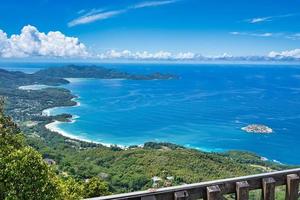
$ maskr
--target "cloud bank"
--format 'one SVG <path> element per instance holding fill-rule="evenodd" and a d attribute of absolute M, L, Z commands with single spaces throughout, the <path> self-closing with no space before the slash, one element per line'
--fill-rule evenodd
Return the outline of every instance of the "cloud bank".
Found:
<path fill-rule="evenodd" d="M 105 11 L 101 9 L 93 9 L 85 14 L 69 22 L 68 25 L 69 27 L 73 27 L 78 25 L 87 24 L 97 21 L 103 20 L 114 17 L 127 12 L 134 9 L 139 9 L 149 7 L 155 7 L 174 3 L 178 1 L 179 0 L 165 0 L 163 1 L 147 1 L 130 6 L 126 8 L 115 10 L 111 10 Z M 85 11 L 81 10 L 78 12 L 82 13 Z"/>
<path fill-rule="evenodd" d="M 150 52 L 146 51 L 141 51 L 133 52 L 129 50 L 124 50 L 120 51 L 114 50 L 109 50 L 105 52 L 95 55 L 94 58 L 102 60 L 124 60 L 159 61 L 196 61 L 194 62 L 201 61 L 245 61 L 249 62 L 270 61 L 300 61 L 300 49 L 294 49 L 294 50 L 278 52 L 273 51 L 267 54 L 269 55 L 253 56 L 233 56 L 227 53 L 221 55 L 211 56 L 205 56 L 201 54 L 197 53 L 189 52 L 184 52 L 174 53 L 167 51 Z"/>
<path fill-rule="evenodd" d="M 80 43 L 78 38 L 66 36 L 62 33 L 58 31 L 51 31 L 47 33 L 40 32 L 36 27 L 29 25 L 23 27 L 20 34 L 14 34 L 9 36 L 4 31 L 0 29 L 0 58 L 24 58 L 28 57 L 53 58 L 62 58 L 81 59 L 86 58 L 94 60 L 125 60 L 154 61 L 234 61 L 300 61 L 300 49 L 287 50 L 279 52 L 275 51 L 271 51 L 267 55 L 257 56 L 233 56 L 227 53 L 215 56 L 205 56 L 201 54 L 192 52 L 177 52 L 163 51 L 163 50 L 155 52 L 143 51 L 117 50 L 110 50 L 103 52 L 94 52 L 88 51 L 86 46 L 82 43 Z M 269 37 L 269 34 L 258 35 L 264 37 Z M 239 35 L 239 32 L 233 32 L 232 35 Z"/>
<path fill-rule="evenodd" d="M 8 37 L 6 33 L 2 30 L 0 30 L 0 57 L 7 58 L 33 57 L 40 57 L 38 56 L 47 57 L 83 57 L 88 55 L 85 45 L 79 42 L 78 38 L 65 36 L 65 35 L 58 31 L 51 31 L 47 33 L 39 32 L 37 28 L 30 25 L 28 25 L 23 27 L 19 35 L 15 34 Z"/>
<path fill-rule="evenodd" d="M 117 59 L 138 60 L 192 60 L 197 58 L 201 56 L 199 54 L 195 54 L 191 52 L 187 52 L 173 53 L 166 51 L 160 51 L 152 53 L 147 51 L 141 51 L 133 52 L 129 50 L 118 51 L 116 50 L 108 50 L 108 51 L 98 54 L 96 57 L 100 59 Z"/>
<path fill-rule="evenodd" d="M 274 51 L 270 52 L 268 56 L 272 58 L 283 59 L 300 59 L 300 49 L 295 49 L 293 50 L 284 51 L 280 52 L 276 52 Z"/>

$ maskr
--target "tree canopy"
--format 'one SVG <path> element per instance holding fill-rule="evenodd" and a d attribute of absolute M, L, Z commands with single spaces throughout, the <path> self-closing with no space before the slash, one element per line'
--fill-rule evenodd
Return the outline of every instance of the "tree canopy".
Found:
<path fill-rule="evenodd" d="M 68 191 L 68 185 L 56 175 L 53 169 L 45 163 L 41 155 L 35 150 L 25 144 L 23 136 L 17 126 L 10 117 L 5 116 L 3 110 L 3 99 L 0 102 L 0 199 L 13 200 L 31 200 L 70 199 L 80 198 L 81 196 L 72 194 L 72 192 Z"/>

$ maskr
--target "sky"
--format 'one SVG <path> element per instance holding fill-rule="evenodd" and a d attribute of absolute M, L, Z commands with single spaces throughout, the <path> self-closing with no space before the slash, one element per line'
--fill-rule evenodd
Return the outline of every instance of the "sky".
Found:
<path fill-rule="evenodd" d="M 213 59 L 274 59 L 287 60 L 300 59 L 300 1 L 294 0 L 198 0 L 81 0 L 29 0 L 25 1 L 15 0 L 3 0 L 0 5 L 0 59 L 32 57 L 51 58 L 67 58 L 78 57 L 88 59 L 142 59 L 190 60 Z"/>

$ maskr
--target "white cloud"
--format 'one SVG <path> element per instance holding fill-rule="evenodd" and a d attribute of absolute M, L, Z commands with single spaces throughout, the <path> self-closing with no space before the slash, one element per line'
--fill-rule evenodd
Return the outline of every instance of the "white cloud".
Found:
<path fill-rule="evenodd" d="M 177 2 L 179 0 L 166 0 L 164 1 L 148 1 L 137 4 L 131 7 L 132 8 L 137 9 L 139 8 L 152 7 L 165 5 Z"/>
<path fill-rule="evenodd" d="M 162 1 L 148 1 L 136 4 L 123 9 L 115 10 L 103 11 L 103 9 L 93 9 L 88 12 L 85 14 L 69 22 L 68 25 L 69 27 L 73 27 L 78 25 L 87 24 L 97 21 L 104 20 L 109 18 L 114 17 L 127 12 L 133 9 L 139 9 L 149 7 L 153 7 L 165 5 L 177 2 L 179 0 L 166 0 Z"/>
<path fill-rule="evenodd" d="M 271 20 L 272 17 L 258 17 L 260 18 L 255 18 L 247 20 L 250 22 L 248 23 L 256 24 L 254 23 L 259 23 L 268 21 L 272 21 Z"/>
<path fill-rule="evenodd" d="M 268 32 L 263 33 L 257 32 L 239 32 L 235 31 L 233 32 L 229 32 L 229 34 L 237 36 L 247 36 L 256 37 L 260 37 L 271 38 L 269 37 L 275 38 L 279 38 L 293 40 L 300 40 L 300 33 L 294 33 L 276 32 L 272 32 L 274 33 Z"/>
<path fill-rule="evenodd" d="M 276 33 L 276 34 L 268 32 L 264 33 L 260 33 L 244 32 L 230 32 L 231 35 L 239 35 L 246 36 L 261 37 L 267 37 L 278 36 L 282 34 L 280 33 Z"/>
<path fill-rule="evenodd" d="M 127 12 L 124 10 L 117 10 L 113 11 L 101 12 L 97 14 L 85 15 L 76 19 L 75 19 L 68 23 L 68 26 L 71 27 L 76 26 L 82 24 L 92 23 L 93 22 L 110 18 L 116 16 L 125 12 Z"/>
<path fill-rule="evenodd" d="M 252 35 L 252 36 L 263 37 L 271 37 L 275 35 L 272 33 L 255 33 L 253 34 Z"/>
<path fill-rule="evenodd" d="M 119 59 L 138 60 L 191 60 L 195 59 L 199 57 L 199 55 L 191 52 L 185 52 L 173 53 L 166 51 L 161 51 L 150 53 L 152 52 L 144 51 L 140 51 L 134 52 L 127 50 L 120 51 L 114 50 L 110 50 L 105 52 L 98 55 L 97 57 L 101 59 Z"/>
<path fill-rule="evenodd" d="M 261 23 L 266 22 L 273 21 L 275 19 L 281 18 L 285 18 L 300 15 L 296 13 L 292 13 L 290 14 L 278 15 L 263 17 L 258 17 L 245 20 L 247 22 L 253 24 Z"/>
<path fill-rule="evenodd" d="M 274 51 L 270 52 L 268 56 L 272 58 L 277 58 L 282 59 L 289 58 L 300 59 L 300 49 L 295 49 L 293 50 L 284 51 L 280 52 L 276 52 Z"/>
<path fill-rule="evenodd" d="M 53 57 L 83 57 L 88 55 L 85 45 L 79 42 L 78 38 L 72 37 L 68 37 L 58 31 L 51 31 L 47 33 L 39 32 L 36 27 L 29 25 L 24 26 L 19 35 L 15 34 L 8 37 L 4 31 L 0 30 L 0 57 L 10 58 L 17 57 L 32 57 L 36 56 Z"/>

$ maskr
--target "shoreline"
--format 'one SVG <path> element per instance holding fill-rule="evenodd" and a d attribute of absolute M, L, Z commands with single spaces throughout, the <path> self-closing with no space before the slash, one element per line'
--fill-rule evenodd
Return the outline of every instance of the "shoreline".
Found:
<path fill-rule="evenodd" d="M 45 127 L 48 131 L 54 132 L 67 138 L 80 141 L 85 142 L 96 144 L 101 144 L 105 146 L 108 146 L 108 144 L 104 144 L 94 141 L 79 137 L 60 128 L 59 125 L 63 123 L 75 123 L 77 119 L 81 117 L 73 114 L 70 122 L 63 122 L 55 120 L 51 122 L 46 124 Z M 46 117 L 52 116 L 56 116 L 51 114 L 51 110 L 52 111 L 58 108 L 61 108 L 78 107 L 82 105 L 78 99 L 81 97 L 77 96 L 69 100 L 72 102 L 75 102 L 76 104 L 72 106 L 61 106 L 53 107 L 42 110 L 42 116 L 48 116 Z M 52 86 L 44 85 L 25 85 L 23 86 L 19 86 L 18 89 L 21 90 L 42 90 L 42 89 L 51 87 Z M 69 83 L 74 83 L 82 81 L 83 80 L 65 78 L 65 80 L 69 81 Z M 71 95 L 73 93 L 69 90 Z"/>
<path fill-rule="evenodd" d="M 60 106 L 49 108 L 42 110 L 42 116 L 54 116 L 51 114 L 51 110 L 52 111 L 58 108 L 65 108 L 76 107 L 80 107 L 81 105 L 80 101 L 77 100 L 81 97 L 77 96 L 73 98 L 69 101 L 75 102 L 76 104 L 77 105 L 69 106 Z M 81 116 L 77 116 L 73 118 L 72 116 L 72 120 L 74 120 L 80 117 Z"/>
<path fill-rule="evenodd" d="M 52 132 L 56 133 L 60 135 L 69 139 L 84 142 L 95 144 L 99 144 L 108 147 L 116 146 L 124 150 L 128 149 L 129 146 L 122 145 L 118 144 L 113 144 L 100 142 L 92 140 L 87 139 L 79 136 L 77 136 L 60 128 L 59 125 L 65 123 L 75 123 L 77 119 L 81 117 L 73 114 L 70 122 L 61 122 L 56 120 L 45 125 L 45 128 Z M 75 97 L 70 100 L 76 102 L 76 105 L 72 106 L 62 106 L 50 108 L 44 110 L 41 112 L 47 116 L 54 116 L 52 115 L 51 114 L 51 110 L 58 108 L 77 107 L 81 106 L 81 104 L 78 100 L 79 97 Z M 189 145 L 183 145 L 184 147 L 193 149 L 209 153 L 216 152 L 226 152 L 231 150 L 221 150 L 221 151 L 210 149 L 197 147 L 193 147 Z M 254 154 L 258 155 L 263 161 L 270 161 L 275 163 L 284 165 L 283 163 L 277 160 L 273 159 L 269 159 L 257 153 Z M 145 144 L 140 144 L 136 146 L 142 146 Z M 240 151 L 244 151 L 242 150 L 237 150 Z"/>
<path fill-rule="evenodd" d="M 84 142 L 95 144 L 99 144 L 108 147 L 116 146 L 124 150 L 128 149 L 129 146 L 117 144 L 113 144 L 100 142 L 93 140 L 87 139 L 76 135 L 69 132 L 65 131 L 59 127 L 60 124 L 65 123 L 75 123 L 77 119 L 81 117 L 73 114 L 70 122 L 61 122 L 56 120 L 45 125 L 45 128 L 50 131 L 58 134 L 69 139 Z M 59 106 L 45 109 L 42 111 L 42 115 L 49 116 L 55 116 L 51 114 L 51 111 L 58 108 L 61 108 L 78 107 L 82 105 L 78 99 L 81 97 L 77 96 L 73 98 L 70 100 L 76 103 L 76 105 L 70 106 Z M 222 151 L 216 150 L 197 147 L 192 147 L 189 145 L 183 145 L 183 147 L 194 149 L 200 151 L 211 153 L 212 152 L 226 152 L 231 150 L 220 150 Z M 265 160 L 280 164 L 284 164 L 283 163 L 277 160 L 273 159 L 269 159 L 257 153 L 254 154 L 258 155 L 261 159 L 261 160 Z M 75 78 L 74 79 L 64 78 L 69 81 L 69 85 L 71 83 L 77 83 L 83 81 L 83 79 L 79 79 Z M 145 144 L 140 144 L 136 146 L 142 146 Z M 68 89 L 70 91 L 71 95 L 72 93 L 73 92 Z M 236 150 L 239 151 L 244 151 L 242 150 Z"/>
<path fill-rule="evenodd" d="M 59 127 L 60 124 L 67 123 L 73 123 L 77 120 L 72 119 L 72 121 L 70 122 L 61 122 L 56 120 L 45 125 L 45 128 L 52 132 L 56 133 L 62 136 L 72 140 L 76 140 L 78 141 L 90 143 L 95 144 L 99 144 L 108 147 L 116 146 L 122 149 L 126 150 L 128 147 L 126 146 L 114 144 L 99 142 L 96 141 L 83 138 L 84 137 L 77 136 L 69 132 L 65 131 Z"/>
<path fill-rule="evenodd" d="M 92 140 L 91 140 L 78 136 L 75 135 L 60 128 L 59 125 L 65 123 L 74 123 L 77 121 L 75 120 L 81 117 L 77 115 L 72 115 L 71 121 L 67 122 L 63 122 L 55 120 L 45 125 L 45 128 L 50 131 L 58 134 L 69 139 L 84 142 L 95 144 L 100 144 L 107 147 L 116 146 L 123 149 L 127 149 L 128 147 L 126 146 L 114 144 L 100 142 Z M 72 106 L 60 106 L 56 107 L 48 108 L 42 111 L 42 115 L 47 116 L 55 116 L 51 114 L 51 111 L 58 108 L 78 107 L 82 106 L 80 105 L 82 104 L 78 100 L 79 97 L 78 96 L 73 98 L 70 100 L 76 102 L 76 105 Z"/>

